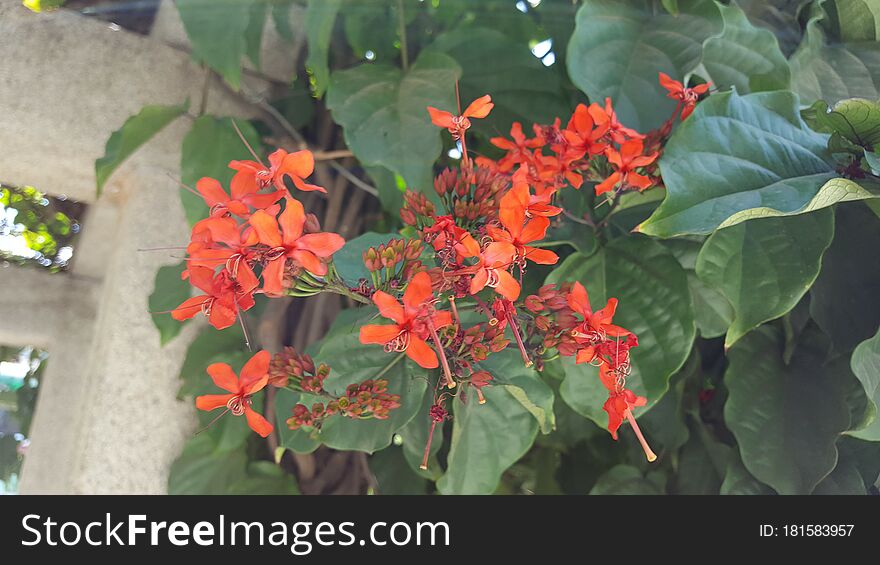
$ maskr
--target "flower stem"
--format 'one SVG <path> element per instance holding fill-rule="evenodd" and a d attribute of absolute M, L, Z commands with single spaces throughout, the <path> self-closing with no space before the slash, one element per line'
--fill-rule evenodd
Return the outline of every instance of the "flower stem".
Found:
<path fill-rule="evenodd" d="M 430 453 L 430 449 L 432 442 L 434 432 L 437 422 L 432 420 L 431 426 L 425 448 L 422 462 L 420 466 L 420 470 L 428 470 L 428 461 Z"/>
<path fill-rule="evenodd" d="M 649 462 L 654 462 L 657 458 L 655 453 L 651 449 L 644 437 L 630 410 L 627 410 L 625 414 L 627 419 L 634 431 L 645 453 L 646 457 Z"/>
<path fill-rule="evenodd" d="M 511 314 L 507 312 L 507 319 L 515 338 L 523 360 L 526 367 L 531 367 L 533 363 L 530 358 L 529 358 L 523 342 L 517 322 Z"/>
<path fill-rule="evenodd" d="M 451 389 L 456 387 L 456 383 L 452 377 L 450 369 L 441 340 L 440 339 L 433 322 L 429 315 L 427 318 L 427 325 L 439 354 L 440 359 L 446 380 L 447 387 Z"/>

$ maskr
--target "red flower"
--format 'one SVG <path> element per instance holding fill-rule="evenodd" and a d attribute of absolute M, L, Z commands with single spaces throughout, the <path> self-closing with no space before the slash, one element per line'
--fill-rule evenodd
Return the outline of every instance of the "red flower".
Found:
<path fill-rule="evenodd" d="M 608 336 L 619 337 L 630 335 L 629 331 L 611 323 L 618 301 L 615 297 L 609 298 L 605 307 L 595 312 L 592 311 L 587 291 L 580 282 L 575 282 L 566 297 L 567 303 L 572 310 L 583 317 L 583 321 L 573 330 L 573 335 L 578 342 L 586 346 L 577 352 L 576 363 L 592 362 L 596 356 L 595 346 L 606 340 Z"/>
<path fill-rule="evenodd" d="M 264 388 L 268 382 L 268 371 L 271 357 L 268 351 L 262 350 L 254 355 L 243 367 L 240 379 L 227 363 L 214 363 L 206 369 L 216 386 L 229 392 L 229 394 L 203 395 L 196 398 L 196 407 L 201 410 L 210 411 L 224 406 L 236 416 L 244 415 L 250 428 L 261 436 L 266 437 L 272 432 L 273 426 L 261 415 L 251 408 L 253 395 Z"/>
<path fill-rule="evenodd" d="M 270 167 L 267 169 L 262 163 L 247 160 L 241 161 L 230 161 L 229 167 L 238 171 L 233 180 L 233 185 L 238 183 L 244 186 L 263 188 L 273 184 L 280 191 L 287 192 L 283 177 L 289 176 L 297 188 L 304 191 L 313 191 L 326 192 L 325 188 L 307 183 L 303 180 L 314 172 L 314 158 L 312 152 L 305 150 L 289 153 L 282 149 L 278 149 L 269 156 Z"/>
<path fill-rule="evenodd" d="M 401 351 L 424 368 L 435 368 L 439 366 L 437 355 L 426 342 L 426 338 L 431 334 L 429 323 L 435 328 L 443 327 L 452 323 L 451 312 L 434 311 L 430 301 L 433 297 L 430 277 L 426 272 L 420 272 L 414 276 L 407 286 L 401 305 L 393 296 L 378 290 L 373 294 L 372 299 L 382 316 L 396 322 L 391 325 L 365 325 L 360 330 L 360 342 L 366 344 L 381 344 L 385 346 L 386 351 Z"/>
<path fill-rule="evenodd" d="M 620 144 L 624 143 L 629 139 L 642 139 L 646 136 L 634 130 L 623 126 L 619 121 L 613 108 L 611 98 L 606 96 L 604 112 L 596 103 L 591 104 L 590 108 L 590 112 L 596 120 L 598 115 L 602 112 L 609 120 L 609 134 L 614 142 Z"/>
<path fill-rule="evenodd" d="M 527 206 L 522 203 L 521 192 L 511 190 L 500 200 L 499 220 L 504 228 L 500 228 L 490 225 L 486 226 L 487 232 L 494 241 L 487 246 L 487 250 L 494 257 L 501 258 L 508 255 L 507 263 L 523 263 L 526 259 L 539 264 L 555 264 L 558 260 L 558 256 L 551 251 L 534 247 L 527 245 L 543 238 L 550 223 L 547 217 L 539 216 L 526 220 L 526 212 Z"/>
<path fill-rule="evenodd" d="M 511 257 L 515 255 L 516 250 L 511 244 L 500 242 L 496 244 L 490 244 L 481 254 L 480 259 L 470 285 L 469 293 L 473 295 L 477 293 L 487 286 L 494 289 L 498 294 L 512 301 L 517 300 L 521 289 L 519 284 L 508 271 L 511 265 Z"/>
<path fill-rule="evenodd" d="M 238 269 L 242 262 L 248 262 L 254 257 L 255 253 L 253 246 L 259 242 L 255 230 L 248 229 L 243 232 L 240 225 L 231 217 L 214 217 L 199 221 L 193 228 L 192 240 L 186 250 L 190 257 L 188 265 L 193 266 L 201 266 L 213 268 L 224 264 L 233 276 L 237 276 Z"/>
<path fill-rule="evenodd" d="M 432 123 L 436 126 L 446 128 L 456 140 L 460 139 L 464 133 L 471 125 L 469 118 L 486 118 L 494 106 L 489 95 L 484 95 L 471 103 L 460 116 L 429 106 L 427 109 L 431 117 Z"/>
<path fill-rule="evenodd" d="M 528 183 L 523 180 L 526 175 L 525 169 L 520 168 L 513 176 L 513 184 L 507 194 L 511 195 L 510 200 L 507 205 L 512 206 L 515 198 L 515 205 L 524 209 L 526 218 L 530 218 L 538 216 L 552 217 L 560 214 L 563 209 L 550 204 L 554 191 L 550 189 L 539 194 L 531 194 Z"/>
<path fill-rule="evenodd" d="M 511 141 L 503 137 L 496 137 L 489 139 L 492 144 L 501 149 L 507 151 L 507 155 L 498 161 L 497 165 L 499 171 L 504 172 L 510 171 L 515 164 L 527 162 L 531 159 L 531 152 L 530 150 L 544 145 L 544 140 L 537 138 L 527 139 L 522 130 L 522 125 L 518 122 L 514 122 L 510 131 Z"/>
<path fill-rule="evenodd" d="M 647 403 L 647 399 L 636 395 L 630 390 L 624 389 L 619 392 L 611 392 L 602 409 L 608 414 L 609 421 L 608 424 L 608 429 L 614 439 L 617 440 L 617 432 L 623 421 L 627 417 L 629 412 L 635 407 L 645 406 Z"/>
<path fill-rule="evenodd" d="M 634 172 L 636 168 L 647 166 L 657 158 L 657 152 L 646 155 L 642 155 L 644 148 L 643 141 L 639 139 L 633 139 L 622 144 L 619 151 L 612 149 L 607 150 L 608 161 L 617 169 L 609 177 L 595 187 L 596 196 L 612 190 L 619 184 L 622 188 L 635 187 L 641 191 L 651 186 L 652 182 L 650 178 L 644 175 Z"/>
<path fill-rule="evenodd" d="M 240 265 L 236 278 L 225 269 L 215 276 L 213 269 L 200 266 L 192 266 L 183 274 L 189 277 L 191 284 L 206 293 L 188 299 L 171 312 L 172 317 L 179 321 L 190 319 L 201 311 L 208 316 L 210 324 L 217 329 L 224 329 L 234 324 L 239 312 L 247 310 L 254 305 L 253 293 L 259 282 L 250 267 L 245 262 Z"/>
<path fill-rule="evenodd" d="M 562 133 L 569 145 L 569 151 L 566 156 L 570 159 L 578 159 L 586 155 L 599 155 L 608 147 L 604 139 L 610 128 L 610 119 L 597 105 L 592 113 L 585 104 L 578 104 L 566 128 Z"/>
<path fill-rule="evenodd" d="M 659 72 L 659 82 L 668 92 L 667 97 L 679 101 L 679 106 L 681 109 L 681 121 L 685 120 L 693 111 L 700 96 L 708 91 L 712 83 L 704 83 L 691 88 L 684 87 L 682 83 L 673 79 L 664 73 Z"/>
<path fill-rule="evenodd" d="M 304 208 L 300 202 L 291 198 L 286 198 L 286 207 L 278 219 L 263 211 L 257 211 L 250 217 L 249 222 L 257 232 L 260 242 L 270 247 L 270 252 L 266 254 L 268 259 L 263 271 L 264 284 L 263 291 L 269 294 L 280 294 L 283 290 L 283 281 L 286 262 L 288 258 L 315 275 L 322 276 L 327 273 L 327 266 L 322 260 L 330 257 L 344 245 L 344 239 L 336 233 L 321 233 L 303 234 L 303 229 L 306 219 Z"/>
<path fill-rule="evenodd" d="M 196 184 L 196 188 L 202 196 L 209 207 L 211 216 L 224 216 L 230 213 L 243 218 L 248 217 L 251 208 L 262 209 L 272 205 L 281 197 L 283 193 L 277 192 L 262 194 L 258 194 L 259 187 L 233 181 L 231 185 L 231 198 L 225 191 L 219 181 L 208 177 L 202 177 Z"/>

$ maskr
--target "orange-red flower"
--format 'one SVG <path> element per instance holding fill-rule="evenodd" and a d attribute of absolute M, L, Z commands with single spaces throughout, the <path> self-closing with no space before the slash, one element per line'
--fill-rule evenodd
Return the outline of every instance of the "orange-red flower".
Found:
<path fill-rule="evenodd" d="M 595 103 L 590 105 L 590 113 L 596 118 L 601 111 L 609 120 L 609 134 L 612 140 L 616 143 L 621 144 L 625 142 L 629 139 L 644 139 L 645 135 L 624 126 L 620 123 L 614 110 L 612 105 L 612 101 L 610 97 L 606 97 L 604 111 Z"/>
<path fill-rule="evenodd" d="M 263 211 L 257 211 L 250 217 L 249 222 L 257 233 L 260 242 L 270 247 L 270 251 L 266 255 L 267 261 L 263 269 L 264 291 L 269 294 L 280 294 L 283 290 L 283 281 L 286 262 L 290 259 L 313 274 L 321 276 L 327 274 L 327 267 L 323 260 L 330 257 L 344 245 L 344 239 L 336 233 L 321 233 L 303 234 L 306 217 L 302 204 L 294 199 L 286 197 L 286 207 L 278 219 Z"/>
<path fill-rule="evenodd" d="M 587 291 L 581 283 L 576 281 L 572 286 L 570 291 L 566 296 L 567 303 L 574 312 L 581 315 L 583 320 L 573 331 L 574 336 L 584 347 L 577 352 L 576 363 L 592 362 L 596 356 L 595 346 L 609 336 L 618 337 L 629 335 L 629 331 L 611 323 L 618 303 L 616 298 L 609 298 L 605 307 L 595 312 L 592 311 Z"/>
<path fill-rule="evenodd" d="M 516 250 L 511 243 L 499 242 L 491 244 L 481 253 L 479 262 L 476 266 L 476 270 L 470 284 L 470 294 L 476 294 L 487 286 L 494 289 L 498 294 L 512 301 L 517 299 L 521 290 L 520 285 L 508 271 L 511 265 L 511 257 L 515 255 Z"/>
<path fill-rule="evenodd" d="M 190 319 L 200 312 L 206 314 L 211 325 L 218 329 L 224 329 L 234 324 L 239 312 L 247 310 L 254 305 L 253 292 L 260 283 L 247 263 L 243 261 L 235 278 L 225 269 L 215 276 L 213 269 L 200 266 L 192 266 L 183 274 L 189 277 L 191 284 L 206 293 L 188 299 L 171 312 L 172 317 L 179 321 Z"/>
<path fill-rule="evenodd" d="M 454 139 L 459 140 L 467 129 L 471 126 L 470 118 L 486 118 L 494 106 L 489 95 L 484 95 L 471 103 L 461 115 L 455 115 L 449 112 L 440 110 L 430 106 L 427 107 L 432 122 L 435 126 L 446 128 L 450 133 Z"/>
<path fill-rule="evenodd" d="M 202 196 L 209 207 L 211 216 L 224 216 L 230 213 L 243 218 L 248 217 L 252 208 L 261 209 L 273 205 L 283 194 L 278 192 L 261 194 L 257 193 L 259 188 L 255 186 L 249 186 L 240 182 L 231 184 L 231 197 L 225 191 L 219 181 L 208 177 L 203 177 L 196 182 L 196 189 Z"/>
<path fill-rule="evenodd" d="M 568 143 L 567 153 L 566 157 L 572 160 L 578 159 L 586 155 L 599 155 L 608 147 L 605 137 L 609 130 L 610 118 L 595 104 L 592 112 L 585 104 L 578 104 L 566 128 L 562 133 Z"/>
<path fill-rule="evenodd" d="M 272 432 L 273 426 L 263 416 L 252 409 L 252 396 L 264 388 L 268 382 L 268 371 L 271 357 L 268 351 L 263 350 L 255 354 L 243 367 L 240 379 L 227 363 L 215 363 L 209 366 L 206 370 L 216 385 L 230 394 L 203 395 L 196 398 L 196 407 L 201 410 L 210 411 L 218 408 L 225 407 L 234 415 L 239 416 L 244 415 L 250 428 L 261 436 L 266 437 Z"/>
<path fill-rule="evenodd" d="M 555 264 L 558 260 L 558 256 L 551 251 L 528 245 L 545 237 L 550 222 L 546 216 L 537 216 L 526 220 L 526 206 L 523 205 L 521 192 L 511 190 L 500 200 L 499 219 L 503 229 L 492 225 L 486 225 L 487 232 L 493 240 L 486 248 L 495 257 L 504 257 L 506 253 L 510 255 L 507 263 L 513 264 L 518 263 L 522 265 L 526 259 L 541 264 Z M 509 245 L 499 245 L 505 243 Z"/>
<path fill-rule="evenodd" d="M 610 392 L 609 397 L 602 408 L 608 415 L 609 420 L 607 428 L 615 441 L 617 438 L 617 431 L 633 408 L 647 405 L 647 398 L 638 396 L 628 389 L 624 389 L 618 392 Z"/>
<path fill-rule="evenodd" d="M 692 88 L 687 88 L 680 82 L 673 79 L 664 73 L 659 72 L 659 82 L 668 92 L 667 97 L 679 101 L 679 106 L 681 109 L 681 121 L 685 120 L 693 111 L 700 96 L 708 91 L 712 83 L 706 83 L 698 85 Z"/>
<path fill-rule="evenodd" d="M 511 127 L 510 134 L 512 141 L 503 137 L 494 137 L 489 140 L 492 144 L 501 149 L 507 151 L 507 154 L 497 162 L 497 167 L 499 171 L 504 172 L 510 171 L 514 165 L 527 162 L 531 159 L 531 152 L 530 150 L 544 145 L 544 141 L 539 137 L 527 139 L 522 130 L 522 125 L 518 122 L 514 122 Z"/>
<path fill-rule="evenodd" d="M 187 248 L 187 252 L 189 256 L 188 265 L 214 268 L 224 264 L 233 276 L 237 275 L 238 269 L 242 261 L 248 261 L 256 255 L 253 246 L 259 242 L 256 232 L 252 229 L 247 229 L 243 231 L 241 226 L 231 217 L 212 217 L 199 221 L 193 228 L 191 241 Z"/>
<path fill-rule="evenodd" d="M 622 144 L 619 151 L 612 149 L 607 150 L 608 161 L 615 167 L 616 171 L 595 187 L 596 196 L 612 190 L 619 184 L 625 189 L 633 187 L 641 191 L 651 186 L 652 182 L 649 177 L 635 172 L 635 169 L 649 165 L 658 157 L 656 151 L 648 155 L 643 155 L 644 146 L 642 139 L 633 139 Z"/>
<path fill-rule="evenodd" d="M 405 352 L 407 356 L 424 368 L 435 368 L 439 366 L 437 355 L 425 341 L 431 333 L 431 324 L 436 329 L 453 323 L 451 313 L 446 311 L 435 311 L 431 303 L 433 296 L 430 276 L 423 271 L 414 276 L 407 286 L 402 299 L 402 305 L 392 296 L 382 291 L 376 291 L 371 298 L 382 316 L 393 321 L 392 325 L 365 325 L 360 330 L 360 342 L 367 344 L 383 344 L 387 351 Z"/>
<path fill-rule="evenodd" d="M 263 188 L 273 184 L 278 190 L 288 192 L 284 182 L 284 176 L 290 177 L 296 187 L 300 190 L 326 192 L 325 188 L 307 183 L 303 180 L 314 172 L 314 156 L 310 151 L 306 150 L 289 153 L 283 149 L 278 149 L 269 156 L 270 167 L 266 168 L 262 163 L 248 160 L 237 161 L 230 161 L 229 167 L 238 171 L 233 179 L 233 185 L 249 186 Z"/>

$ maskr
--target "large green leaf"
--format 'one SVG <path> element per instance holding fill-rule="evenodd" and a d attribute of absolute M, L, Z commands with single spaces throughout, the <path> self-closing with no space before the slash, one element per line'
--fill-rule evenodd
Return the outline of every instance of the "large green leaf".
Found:
<path fill-rule="evenodd" d="M 411 187 L 430 192 L 433 175 L 433 165 L 442 150 L 441 130 L 432 124 L 426 108 L 432 106 L 447 110 L 455 109 L 454 86 L 460 75 L 460 66 L 450 57 L 442 53 L 424 52 L 406 73 L 393 66 L 378 64 L 365 64 L 332 74 L 326 102 L 335 119 L 344 129 L 346 142 L 359 160 L 366 165 L 382 165 L 401 175 Z"/>
<path fill-rule="evenodd" d="M 852 143 L 868 148 L 872 148 L 880 144 L 880 102 L 859 98 L 852 98 L 839 101 L 831 107 L 824 101 L 818 101 L 803 112 L 804 117 L 813 129 L 826 133 L 837 133 Z"/>
<path fill-rule="evenodd" d="M 548 277 L 547 282 L 581 281 L 588 291 L 594 309 L 602 308 L 609 297 L 618 297 L 619 303 L 614 321 L 639 336 L 639 347 L 631 351 L 632 371 L 626 385 L 639 395 L 647 396 L 649 408 L 666 392 L 670 376 L 682 366 L 689 355 L 696 331 L 690 293 L 685 272 L 672 254 L 658 243 L 647 238 L 638 236 L 617 239 L 588 258 L 576 253 L 571 255 Z M 597 369 L 589 364 L 576 365 L 568 358 L 563 361 L 566 377 L 560 389 L 563 400 L 578 412 L 604 427 L 608 416 L 601 410 L 607 395 L 598 378 Z"/>
<path fill-rule="evenodd" d="M 400 235 L 396 234 L 382 234 L 374 232 L 367 232 L 347 241 L 344 247 L 334 254 L 333 261 L 339 276 L 350 286 L 357 286 L 360 279 L 370 280 L 370 274 L 364 263 L 362 254 L 368 247 L 377 247 L 382 244 L 386 244 L 390 240 Z"/>
<path fill-rule="evenodd" d="M 707 39 L 703 46 L 702 63 L 713 83 L 720 88 L 735 86 L 740 93 L 768 90 L 787 89 L 790 84 L 790 70 L 786 59 L 780 49 L 776 38 L 772 32 L 753 26 L 739 7 L 734 4 L 727 6 L 719 4 L 724 26 L 721 35 Z"/>
<path fill-rule="evenodd" d="M 851 356 L 851 369 L 864 388 L 869 404 L 874 410 L 874 419 L 868 426 L 860 430 L 854 431 L 849 434 L 857 438 L 870 441 L 880 441 L 880 418 L 877 418 L 877 411 L 880 404 L 880 331 L 874 336 L 858 345 Z"/>
<path fill-rule="evenodd" d="M 453 403 L 453 429 L 446 473 L 437 482 L 438 490 L 444 494 L 491 494 L 498 486 L 502 473 L 529 450 L 538 431 L 538 424 L 531 413 L 503 387 L 491 386 L 484 389 L 486 403 L 481 405 L 472 398 L 465 404 L 456 399 Z"/>
<path fill-rule="evenodd" d="M 670 116 L 676 103 L 666 97 L 667 92 L 658 84 L 658 71 L 680 80 L 696 68 L 700 61 L 703 41 L 721 30 L 721 18 L 716 4 L 708 0 L 682 0 L 678 1 L 679 13 L 675 15 L 655 10 L 652 2 L 641 0 L 586 0 L 577 14 L 575 30 L 568 45 L 567 68 L 572 81 L 593 101 L 601 102 L 609 96 L 622 122 L 641 131 L 646 131 L 657 127 Z"/>
<path fill-rule="evenodd" d="M 180 105 L 172 106 L 150 105 L 143 107 L 139 113 L 128 118 L 121 128 L 112 133 L 105 146 L 105 151 L 103 156 L 96 160 L 95 165 L 98 197 L 100 195 L 106 182 L 115 170 L 140 147 L 175 119 L 187 111 L 189 102 Z"/>
<path fill-rule="evenodd" d="M 555 415 L 553 407 L 555 397 L 551 388 L 542 380 L 537 372 L 525 366 L 518 351 L 511 347 L 500 352 L 491 355 L 484 361 L 480 362 L 480 367 L 490 372 L 493 376 L 493 386 L 503 387 L 512 396 L 530 413 L 534 416 L 543 434 L 549 434 L 555 427 Z"/>
<path fill-rule="evenodd" d="M 181 182 L 194 189 L 197 181 L 204 176 L 218 179 L 228 191 L 228 184 L 235 171 L 227 166 L 231 160 L 253 158 L 233 127 L 231 119 L 205 115 L 196 119 L 191 130 L 183 140 L 181 158 Z M 208 208 L 203 199 L 187 190 L 181 188 L 180 192 L 187 220 L 191 225 L 208 216 Z M 263 151 L 260 136 L 249 122 L 237 119 L 236 123 L 252 148 L 259 154 Z"/>
<path fill-rule="evenodd" d="M 187 264 L 183 261 L 179 264 L 161 267 L 156 274 L 153 291 L 149 297 L 148 304 L 153 322 L 159 332 L 160 344 L 164 345 L 180 333 L 183 323 L 172 318 L 169 312 L 191 296 L 191 288 L 189 281 L 181 279 L 181 275 Z"/>
<path fill-rule="evenodd" d="M 837 352 L 849 352 L 857 345 L 874 334 L 880 321 L 880 273 L 880 261 L 867 259 L 859 250 L 880 250 L 880 222 L 869 208 L 858 203 L 837 206 L 835 214 L 834 240 L 824 255 L 821 270 L 810 291 L 810 314 L 831 339 Z"/>
<path fill-rule="evenodd" d="M 434 396 L 431 392 L 424 395 L 421 407 L 414 418 L 405 426 L 397 432 L 402 442 L 402 449 L 405 460 L 412 470 L 421 476 L 435 481 L 442 475 L 442 469 L 439 464 L 436 457 L 444 442 L 443 423 L 438 424 L 434 432 L 431 443 L 427 470 L 420 469 L 430 430 L 432 420 L 429 413 L 430 408 L 434 403 Z"/>
<path fill-rule="evenodd" d="M 461 27 L 441 36 L 431 45 L 431 49 L 443 52 L 454 58 L 463 69 L 460 85 L 463 105 L 480 96 L 490 94 L 495 105 L 490 115 L 484 120 L 474 120 L 473 127 L 495 136 L 499 131 L 506 134 L 513 121 L 520 121 L 527 126 L 533 123 L 550 123 L 557 117 L 562 117 L 571 110 L 562 94 L 561 80 L 556 70 L 545 66 L 530 51 L 527 43 L 514 41 L 497 30 L 477 27 Z"/>
<path fill-rule="evenodd" d="M 876 99 L 880 96 L 877 85 L 880 80 L 880 44 L 874 41 L 841 43 L 828 43 L 817 16 L 808 21 L 806 32 L 802 43 L 790 60 L 794 90 L 799 94 L 803 102 L 808 103 L 821 99 L 831 104 L 843 99 L 857 97 Z"/>
<path fill-rule="evenodd" d="M 327 89 L 330 77 L 328 57 L 328 50 L 337 15 L 343 0 L 309 0 L 306 8 L 304 26 L 306 32 L 308 47 L 308 56 L 306 64 L 312 74 L 312 83 L 316 97 L 321 97 Z"/>
<path fill-rule="evenodd" d="M 723 482 L 720 488 L 720 494 L 725 495 L 771 495 L 776 493 L 772 488 L 762 483 L 749 473 L 743 464 L 741 458 L 737 452 L 733 452 L 729 458 L 727 467 Z"/>
<path fill-rule="evenodd" d="M 652 472 L 645 476 L 638 468 L 628 465 L 616 465 L 600 477 L 589 494 L 594 495 L 658 495 L 665 494 L 665 476 L 660 472 Z"/>
<path fill-rule="evenodd" d="M 696 272 L 696 261 L 702 245 L 700 241 L 689 239 L 670 239 L 662 243 L 668 248 L 686 271 L 694 306 L 695 321 L 701 336 L 707 338 L 718 337 L 726 333 L 733 319 L 734 313 L 730 302 L 719 290 L 708 285 L 699 278 Z"/>
<path fill-rule="evenodd" d="M 786 365 L 783 360 L 784 338 L 778 330 L 770 326 L 763 326 L 743 338 L 729 353 L 729 366 L 724 377 L 729 395 L 724 411 L 725 421 L 737 440 L 744 465 L 752 475 L 781 494 L 809 494 L 820 481 L 834 469 L 837 459 L 836 441 L 849 424 L 849 413 L 845 399 L 845 380 L 823 365 L 827 350 L 817 329 L 811 329 L 804 333 L 792 359 L 792 365 Z"/>
<path fill-rule="evenodd" d="M 370 468 L 376 478 L 378 495 L 425 495 L 429 484 L 425 479 L 414 472 L 408 465 L 403 456 L 402 447 L 392 446 L 371 456 L 369 462 Z"/>
<path fill-rule="evenodd" d="M 730 302 L 735 314 L 725 339 L 725 346 L 729 347 L 749 331 L 766 321 L 778 318 L 793 308 L 808 290 L 819 273 L 822 255 L 831 242 L 834 230 L 833 215 L 830 210 L 795 216 L 754 220 L 717 231 L 707 239 L 697 259 L 696 274 L 707 284 L 721 291 Z"/>
<path fill-rule="evenodd" d="M 253 0 L 175 0 L 178 10 L 196 59 L 204 62 L 220 74 L 235 89 L 239 88 L 241 77 L 242 58 L 246 51 L 247 45 L 245 34 L 248 28 Z"/>
<path fill-rule="evenodd" d="M 328 363 L 332 370 L 324 385 L 326 390 L 335 395 L 344 394 L 346 386 L 369 379 L 380 378 L 388 380 L 388 393 L 401 395 L 400 407 L 392 411 L 388 419 L 356 420 L 344 417 L 331 417 L 325 423 L 320 434 L 321 442 L 334 449 L 373 452 L 384 448 L 391 444 L 393 434 L 407 424 L 415 415 L 421 406 L 427 386 L 428 371 L 418 366 L 401 354 L 387 354 L 381 346 L 360 343 L 358 332 L 354 331 L 330 336 L 320 348 L 315 360 Z"/>
<path fill-rule="evenodd" d="M 880 35 L 880 4 L 875 0 L 826 0 L 822 6 L 827 13 L 829 22 L 833 28 L 837 30 L 838 37 L 843 41 L 875 41 Z"/>
<path fill-rule="evenodd" d="M 699 104 L 696 111 L 672 136 L 659 163 L 667 190 L 667 198 L 649 219 L 636 228 L 646 234 L 664 237 L 686 234 L 704 234 L 754 218 L 799 214 L 829 206 L 837 202 L 877 197 L 878 193 L 845 179 L 837 178 L 826 146 L 827 136 L 811 131 L 799 116 L 797 97 L 789 92 L 775 91 L 741 96 L 734 92 L 713 95 Z"/>

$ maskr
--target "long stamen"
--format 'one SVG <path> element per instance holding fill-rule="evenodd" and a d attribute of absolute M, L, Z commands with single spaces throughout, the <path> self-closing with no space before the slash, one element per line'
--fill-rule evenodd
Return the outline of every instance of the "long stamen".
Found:
<path fill-rule="evenodd" d="M 630 410 L 626 410 L 625 414 L 627 419 L 634 431 L 645 453 L 646 457 L 649 462 L 653 462 L 657 459 L 657 455 L 653 452 L 644 437 L 636 421 L 632 415 Z"/>
<path fill-rule="evenodd" d="M 424 452 L 422 463 L 420 465 L 420 470 L 428 470 L 428 460 L 430 453 L 430 449 L 432 442 L 434 432 L 437 422 L 432 419 L 432 422 Z"/>
<path fill-rule="evenodd" d="M 478 403 L 482 405 L 486 403 L 486 400 L 480 388 L 478 387 L 473 387 L 475 388 L 478 399 Z"/>
<path fill-rule="evenodd" d="M 430 315 L 427 318 L 427 325 L 439 354 L 440 359 L 446 380 L 447 387 L 451 389 L 456 387 L 456 383 L 452 377 L 449 365 L 445 354 L 444 349 Z"/>
<path fill-rule="evenodd" d="M 225 415 L 230 412 L 230 408 L 226 407 L 228 408 L 221 413 L 221 414 L 216 417 L 204 427 L 197 431 L 196 431 L 194 435 L 198 435 L 211 427 Z"/>
<path fill-rule="evenodd" d="M 265 165 L 249 143 L 239 128 L 235 120 L 232 118 L 232 124 L 236 132 L 243 143 L 247 148 L 251 154 L 259 164 L 265 168 Z"/>
<path fill-rule="evenodd" d="M 454 320 L 457 325 L 461 326 L 460 318 L 455 301 L 455 296 L 450 294 L 449 299 Z"/>
<path fill-rule="evenodd" d="M 526 350 L 520 333 L 518 324 L 512 314 L 508 312 L 506 316 L 509 324 L 514 335 L 523 360 L 526 367 L 530 367 L 534 364 L 529 357 Z"/>

